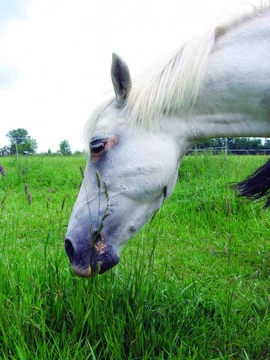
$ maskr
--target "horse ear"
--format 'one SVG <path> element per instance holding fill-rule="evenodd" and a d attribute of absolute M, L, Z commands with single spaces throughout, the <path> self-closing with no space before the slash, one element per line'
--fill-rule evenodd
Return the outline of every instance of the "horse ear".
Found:
<path fill-rule="evenodd" d="M 127 98 L 129 93 L 131 89 L 131 79 L 129 69 L 126 63 L 117 55 L 113 53 L 112 55 L 111 76 L 116 96 L 117 101 L 121 102 L 119 103 L 124 103 Z"/>

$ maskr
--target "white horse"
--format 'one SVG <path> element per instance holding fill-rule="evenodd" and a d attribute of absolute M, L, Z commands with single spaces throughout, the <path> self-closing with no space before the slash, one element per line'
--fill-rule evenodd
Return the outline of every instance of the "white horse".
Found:
<path fill-rule="evenodd" d="M 188 150 L 197 143 L 211 138 L 222 137 L 270 137 L 270 4 L 255 9 L 249 14 L 224 25 L 212 29 L 188 42 L 164 62 L 153 68 L 140 77 L 132 84 L 129 70 L 126 64 L 121 58 L 114 54 L 112 63 L 111 74 L 115 95 L 98 107 L 89 121 L 87 134 L 90 151 L 90 156 L 85 170 L 83 183 L 71 216 L 66 237 L 65 247 L 72 269 L 77 275 L 88 277 L 95 273 L 102 273 L 116 265 L 119 260 L 119 250 L 152 216 L 172 192 L 176 183 L 181 160 Z M 246 196 L 256 198 L 268 194 L 270 187 L 270 162 L 253 177 L 240 184 L 239 188 Z"/>

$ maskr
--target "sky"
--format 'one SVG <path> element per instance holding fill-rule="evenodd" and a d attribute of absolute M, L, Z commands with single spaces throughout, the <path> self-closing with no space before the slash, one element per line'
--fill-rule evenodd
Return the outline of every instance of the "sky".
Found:
<path fill-rule="evenodd" d="M 10 144 L 6 135 L 10 130 L 25 128 L 32 139 L 36 139 L 38 146 L 38 152 L 57 151 L 61 141 L 68 140 L 72 151 L 83 150 L 82 138 L 85 124 L 92 111 L 106 92 L 112 88 L 110 76 L 111 56 L 113 52 L 118 54 L 128 63 L 132 77 L 138 74 L 157 60 L 180 46 L 184 42 L 226 14 L 233 14 L 242 9 L 243 0 L 77 0 L 0 0 L 0 148 Z M 252 4 L 258 4 L 259 0 L 252 0 Z"/>

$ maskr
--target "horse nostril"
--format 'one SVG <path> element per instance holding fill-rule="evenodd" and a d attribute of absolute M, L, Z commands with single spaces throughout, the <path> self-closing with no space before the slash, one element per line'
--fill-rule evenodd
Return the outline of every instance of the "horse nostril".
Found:
<path fill-rule="evenodd" d="M 65 249 L 66 253 L 72 263 L 73 259 L 74 261 L 74 249 L 72 244 L 70 240 L 68 239 L 66 239 L 65 242 Z"/>

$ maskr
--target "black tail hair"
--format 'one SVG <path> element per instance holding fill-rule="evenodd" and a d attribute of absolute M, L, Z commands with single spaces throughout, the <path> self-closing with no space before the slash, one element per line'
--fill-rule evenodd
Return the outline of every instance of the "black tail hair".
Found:
<path fill-rule="evenodd" d="M 258 169 L 251 175 L 247 178 L 235 186 L 240 196 L 246 197 L 251 200 L 257 200 L 266 201 L 264 208 L 270 207 L 270 159 L 268 162 L 264 165 Z"/>

